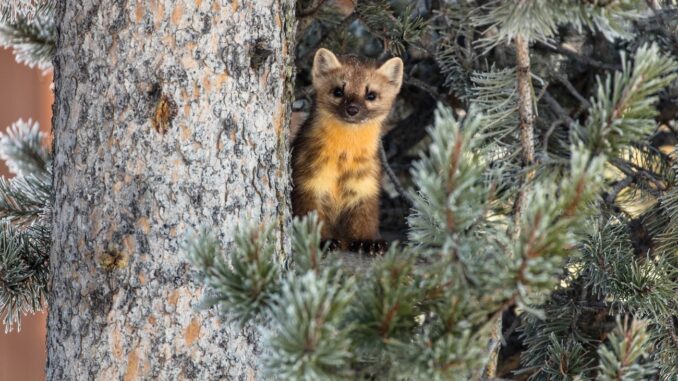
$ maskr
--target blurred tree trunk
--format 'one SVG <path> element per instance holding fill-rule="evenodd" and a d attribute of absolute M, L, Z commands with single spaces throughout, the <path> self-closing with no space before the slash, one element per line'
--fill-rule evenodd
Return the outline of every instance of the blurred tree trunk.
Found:
<path fill-rule="evenodd" d="M 189 233 L 204 225 L 217 232 L 226 246 L 236 225 L 244 219 L 277 221 L 280 250 L 284 249 L 288 210 L 287 127 L 289 119 L 293 17 L 294 8 L 291 0 L 172 1 L 154 0 L 120 1 L 80 0 L 57 3 L 58 41 L 55 61 L 54 178 L 53 246 L 50 259 L 52 279 L 49 301 L 47 374 L 49 380 L 222 379 L 255 379 L 257 340 L 254 329 L 239 329 L 214 317 L 214 312 L 195 311 L 203 292 L 185 259 L 182 244 Z"/>

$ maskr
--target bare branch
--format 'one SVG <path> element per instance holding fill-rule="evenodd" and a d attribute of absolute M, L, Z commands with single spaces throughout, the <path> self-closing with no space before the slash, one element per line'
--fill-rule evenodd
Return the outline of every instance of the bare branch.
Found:
<path fill-rule="evenodd" d="M 530 65 L 529 49 L 528 42 L 520 35 L 515 38 L 517 72 L 518 104 L 521 151 L 523 167 L 530 167 L 534 162 L 534 134 L 533 129 L 534 117 Z M 522 214 L 526 194 L 524 190 L 521 190 L 516 203 L 514 217 L 517 222 Z M 534 175 L 532 170 L 526 173 L 523 183 L 528 183 Z M 520 232 L 516 228 L 516 235 Z"/>
<path fill-rule="evenodd" d="M 582 55 L 575 51 L 571 49 L 565 47 L 561 45 L 557 46 L 553 46 L 542 43 L 536 43 L 534 48 L 541 50 L 545 50 L 558 53 L 572 58 L 581 63 L 589 66 L 606 70 L 621 70 L 621 66 L 616 64 L 610 64 L 598 61 L 589 57 Z"/>
<path fill-rule="evenodd" d="M 400 196 L 407 201 L 410 206 L 414 204 L 412 198 L 402 186 L 400 182 L 390 166 L 388 162 L 388 158 L 384 148 L 383 141 L 380 141 L 379 148 L 382 164 L 382 166 L 394 187 Z"/>
<path fill-rule="evenodd" d="M 562 75 L 558 76 L 558 80 L 563 84 L 570 93 L 573 96 L 586 108 L 591 108 L 591 103 L 585 98 L 579 92 L 569 80 L 566 76 Z"/>

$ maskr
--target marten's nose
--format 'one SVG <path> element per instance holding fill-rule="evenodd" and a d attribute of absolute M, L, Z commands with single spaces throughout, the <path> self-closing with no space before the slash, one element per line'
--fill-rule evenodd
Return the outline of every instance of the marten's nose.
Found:
<path fill-rule="evenodd" d="M 346 106 L 346 111 L 348 115 L 353 116 L 354 116 L 359 113 L 359 108 L 355 105 L 351 105 L 353 104 Z"/>

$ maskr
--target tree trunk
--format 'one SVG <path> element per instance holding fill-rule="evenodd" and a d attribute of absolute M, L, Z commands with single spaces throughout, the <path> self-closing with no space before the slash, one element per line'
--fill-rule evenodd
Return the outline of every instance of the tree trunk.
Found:
<path fill-rule="evenodd" d="M 285 231 L 289 217 L 287 133 L 292 70 L 293 1 L 289 0 L 136 0 L 81 0 L 57 2 L 58 41 L 55 61 L 54 152 L 54 183 L 53 242 L 50 261 L 52 280 L 49 300 L 47 376 L 49 380 L 224 379 L 256 379 L 257 339 L 253 328 L 241 330 L 216 318 L 213 312 L 196 310 L 203 291 L 195 281 L 182 246 L 189 233 L 205 225 L 216 232 L 228 248 L 235 227 L 244 220 L 277 221 L 280 255 L 285 248 Z"/>

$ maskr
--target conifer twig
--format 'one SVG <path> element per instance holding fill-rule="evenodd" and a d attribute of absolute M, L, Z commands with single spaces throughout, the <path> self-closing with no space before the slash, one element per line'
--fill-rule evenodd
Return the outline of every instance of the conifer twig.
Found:
<path fill-rule="evenodd" d="M 606 203 L 610 204 L 612 205 L 621 191 L 635 181 L 636 177 L 635 175 L 630 175 L 617 182 L 613 185 L 611 190 L 605 199 Z"/>
<path fill-rule="evenodd" d="M 411 197 L 403 187 L 395 174 L 390 166 L 388 162 L 388 158 L 384 148 L 383 141 L 380 141 L 379 148 L 382 164 L 382 166 L 394 187 L 401 197 L 407 201 L 410 206 L 413 205 L 413 201 Z"/>
<path fill-rule="evenodd" d="M 593 67 L 606 70 L 620 70 L 621 66 L 620 65 L 604 63 L 583 55 L 571 49 L 569 49 L 561 45 L 557 46 L 553 46 L 542 43 L 538 43 L 534 46 L 540 50 L 545 50 L 553 52 L 564 55 L 573 59 L 583 64 Z"/>
<path fill-rule="evenodd" d="M 534 120 L 532 91 L 530 67 L 529 42 L 521 35 L 517 35 L 515 39 L 517 80 L 519 122 L 522 163 L 524 168 L 530 167 L 534 162 L 534 137 L 533 128 Z M 482 377 L 494 377 L 496 373 L 501 335 L 501 315 L 499 315 L 491 338 L 492 342 L 488 361 Z M 534 175 L 533 170 L 528 170 L 525 175 L 523 181 L 523 186 L 518 195 L 514 211 L 514 238 L 520 237 L 520 221 L 525 210 L 527 192 L 525 188 Z M 522 272 L 525 266 L 521 266 Z"/>
<path fill-rule="evenodd" d="M 591 103 L 582 95 L 578 91 L 565 75 L 558 76 L 558 81 L 563 84 L 570 93 L 573 96 L 586 108 L 591 108 Z"/>
<path fill-rule="evenodd" d="M 430 95 L 434 99 L 438 102 L 444 103 L 448 103 L 435 87 L 417 78 L 408 75 L 405 79 L 404 83 L 418 88 L 424 91 Z"/>
<path fill-rule="evenodd" d="M 309 55 L 315 53 L 316 49 L 322 46 L 322 45 L 328 38 L 332 36 L 336 36 L 337 32 L 343 30 L 347 29 L 354 21 L 358 19 L 358 14 L 354 11 L 346 17 L 330 31 L 325 34 L 314 44 L 312 48 L 309 48 L 307 52 L 302 56 L 297 58 L 297 66 L 301 62 L 306 61 Z"/>
<path fill-rule="evenodd" d="M 577 123 L 562 106 L 556 99 L 547 92 L 546 92 L 542 98 L 551 108 L 555 112 L 560 116 L 560 119 L 571 124 Z"/>

